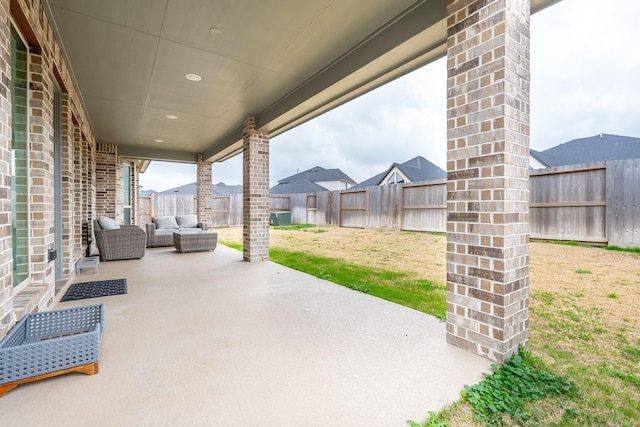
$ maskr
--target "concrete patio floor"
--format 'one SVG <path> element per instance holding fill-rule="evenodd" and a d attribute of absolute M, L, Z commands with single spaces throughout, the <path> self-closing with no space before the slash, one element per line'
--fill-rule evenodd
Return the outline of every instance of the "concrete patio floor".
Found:
<path fill-rule="evenodd" d="M 101 263 L 98 274 L 86 269 L 74 282 L 126 277 L 128 284 L 128 294 L 56 304 L 56 308 L 104 303 L 106 312 L 99 375 L 89 376 L 73 373 L 17 387 L 0 399 L 0 425 L 5 426 L 268 426 L 407 426 L 406 419 L 423 422 L 429 410 L 439 410 L 445 403 L 457 400 L 464 385 L 479 382 L 482 372 L 490 372 L 489 361 L 445 343 L 445 323 L 422 313 L 271 263 L 246 263 L 239 252 L 221 245 L 213 252 L 179 254 L 172 248 L 149 249 L 144 259 Z"/>

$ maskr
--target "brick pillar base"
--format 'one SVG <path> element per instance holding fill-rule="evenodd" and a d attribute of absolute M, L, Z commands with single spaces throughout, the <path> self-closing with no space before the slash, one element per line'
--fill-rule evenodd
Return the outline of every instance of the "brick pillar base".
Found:
<path fill-rule="evenodd" d="M 256 130 L 254 117 L 247 117 L 243 123 L 243 259 L 250 262 L 269 260 L 269 219 L 270 211 L 269 188 L 269 135 Z"/>
<path fill-rule="evenodd" d="M 529 272 L 528 166 L 529 162 L 529 0 L 448 0 L 448 81 L 448 128 L 447 279 L 447 341 L 501 363 L 522 344 L 526 345 L 528 337 Z"/>
<path fill-rule="evenodd" d="M 197 214 L 199 222 L 203 222 L 210 226 L 212 225 L 213 216 L 212 215 L 213 206 L 212 195 L 212 167 L 211 163 L 203 162 L 202 155 L 198 155 L 197 168 Z"/>

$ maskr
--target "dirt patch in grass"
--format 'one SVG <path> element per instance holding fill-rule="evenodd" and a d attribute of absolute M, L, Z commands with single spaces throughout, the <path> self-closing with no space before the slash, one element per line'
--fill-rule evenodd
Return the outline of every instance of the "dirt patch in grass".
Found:
<path fill-rule="evenodd" d="M 640 254 L 610 251 L 598 248 L 580 247 L 534 242 L 530 246 L 530 284 L 532 292 L 543 291 L 555 293 L 575 298 L 576 304 L 585 308 L 599 308 L 603 310 L 602 316 L 610 327 L 626 327 L 631 325 L 638 326 L 638 315 L 640 311 L 636 305 L 640 299 Z"/>

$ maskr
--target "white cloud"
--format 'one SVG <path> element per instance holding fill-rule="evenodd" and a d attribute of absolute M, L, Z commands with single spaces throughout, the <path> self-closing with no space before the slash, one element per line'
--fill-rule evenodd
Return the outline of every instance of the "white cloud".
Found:
<path fill-rule="evenodd" d="M 640 30 L 635 22 L 640 14 L 640 2 L 633 0 L 620 0 L 613 2 L 604 2 L 596 0 L 564 0 L 532 17 L 532 27 L 531 148 L 542 150 L 570 140 L 602 133 L 620 134 L 627 136 L 640 136 L 640 121 L 636 120 L 640 104 L 640 86 L 637 82 L 637 77 L 640 73 L 640 57 L 634 52 L 640 41 Z"/>
<path fill-rule="evenodd" d="M 636 22 L 640 12 L 640 3 L 636 0 L 620 0 L 603 2 L 599 0 L 564 0 L 532 16 L 531 28 L 531 149 L 542 150 L 576 138 L 591 136 L 602 132 L 640 137 L 640 84 L 636 81 L 640 75 L 640 57 L 635 50 L 640 44 L 640 27 Z M 446 60 L 441 59 L 273 139 L 270 148 L 270 177 L 272 185 L 278 180 L 317 165 L 327 168 L 339 168 L 358 182 L 385 170 L 392 162 L 403 162 L 420 154 L 445 169 L 446 151 Z M 155 173 L 155 161 L 141 179 L 146 188 L 168 188 L 195 181 L 195 166 L 191 175 L 180 165 Z M 222 164 L 213 164 L 213 181 L 234 184 L 242 184 L 242 164 L 241 155 Z"/>

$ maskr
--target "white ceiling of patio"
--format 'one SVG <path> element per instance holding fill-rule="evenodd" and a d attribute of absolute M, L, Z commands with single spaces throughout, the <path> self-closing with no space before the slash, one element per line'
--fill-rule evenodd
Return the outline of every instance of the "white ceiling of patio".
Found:
<path fill-rule="evenodd" d="M 212 161 L 223 160 L 241 151 L 241 122 L 248 115 L 255 115 L 259 129 L 269 131 L 274 136 L 380 85 L 444 55 L 446 51 L 446 0 L 297 0 L 46 0 L 46 8 L 71 66 L 98 141 L 119 144 L 119 154 L 132 158 L 194 162 L 198 153 Z M 541 8 L 554 0 L 532 0 L 532 8 Z M 194 82 L 186 77 L 191 73 L 202 79 Z"/>

